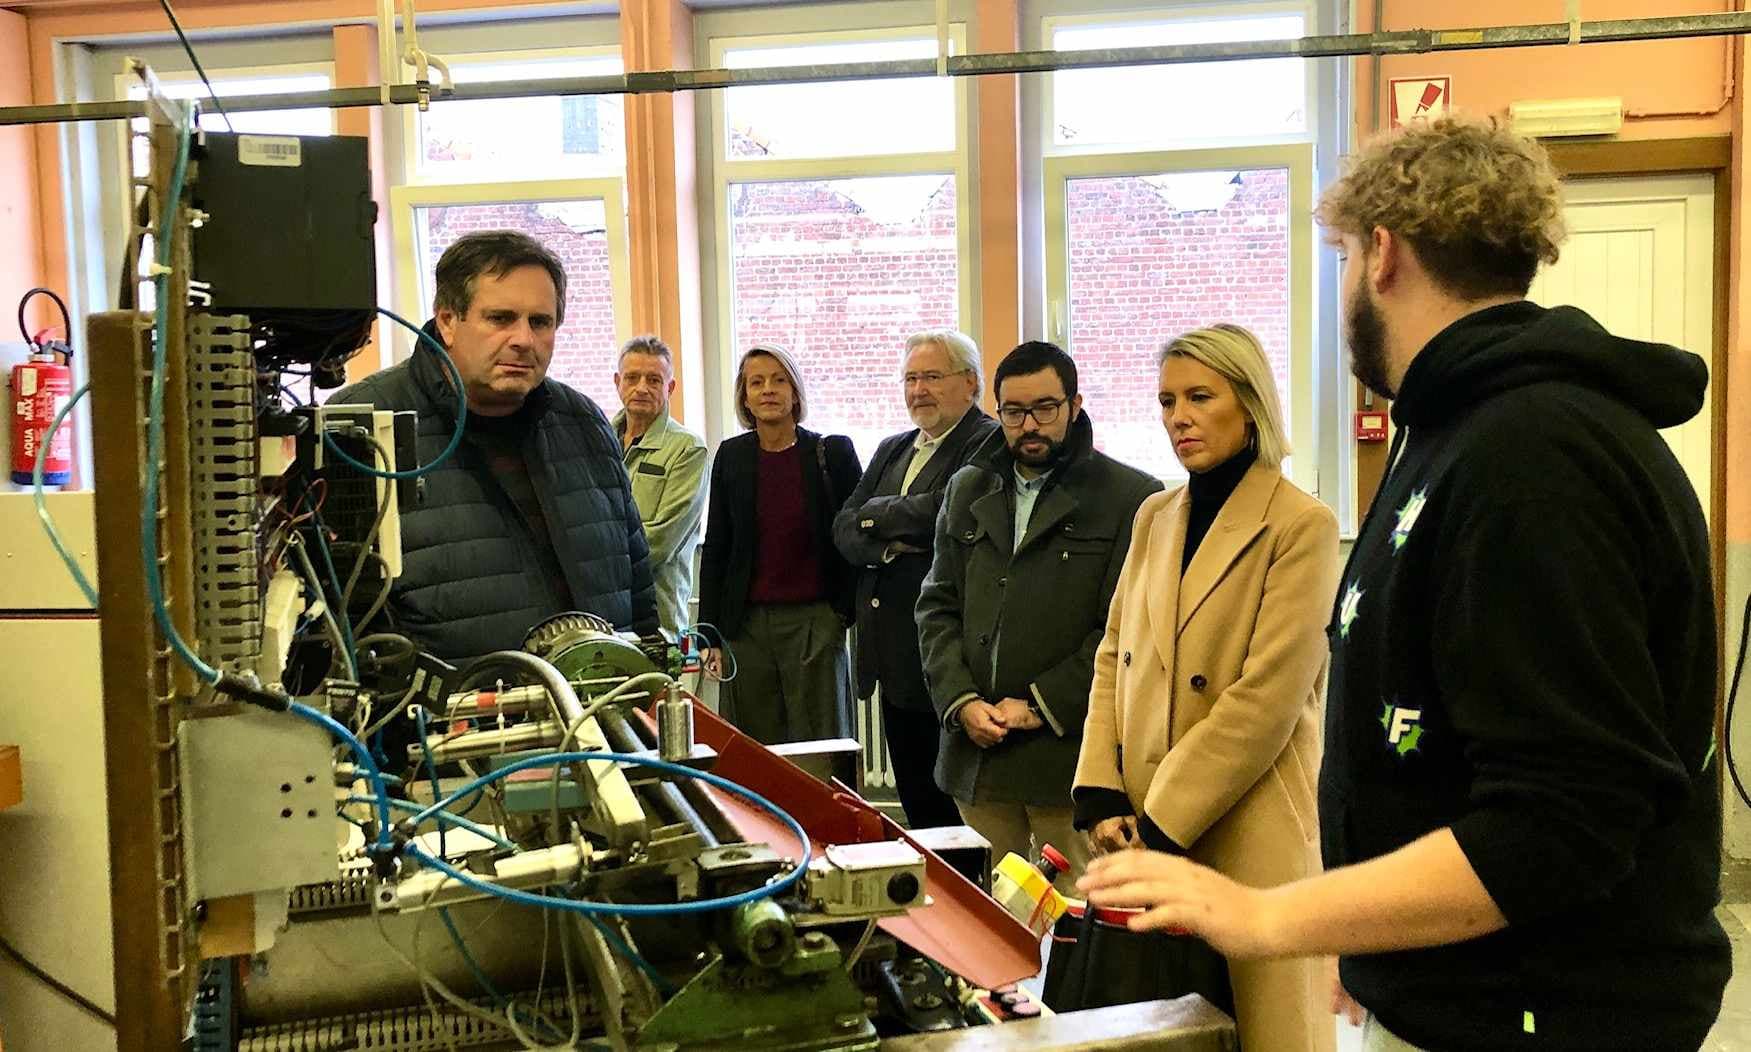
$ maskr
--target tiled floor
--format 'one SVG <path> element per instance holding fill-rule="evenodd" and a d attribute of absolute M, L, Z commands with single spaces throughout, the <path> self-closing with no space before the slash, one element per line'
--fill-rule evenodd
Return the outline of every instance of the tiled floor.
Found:
<path fill-rule="evenodd" d="M 1720 1017 L 1704 1046 L 1705 1052 L 1751 1052 L 1751 895 L 1746 894 L 1751 888 L 1741 887 L 1734 889 L 1729 881 L 1728 894 L 1738 901 L 1729 901 L 1722 911 L 1722 922 L 1734 944 L 1734 973 L 1727 988 Z"/>

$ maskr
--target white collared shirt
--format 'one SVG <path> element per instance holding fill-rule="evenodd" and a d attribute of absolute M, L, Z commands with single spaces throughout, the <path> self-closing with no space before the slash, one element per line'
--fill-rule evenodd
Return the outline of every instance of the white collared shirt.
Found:
<path fill-rule="evenodd" d="M 902 496 L 907 494 L 922 469 L 941 446 L 953 428 L 949 427 L 939 436 L 932 438 L 921 428 L 917 431 L 912 444 L 913 454 L 905 471 L 899 492 Z"/>
<path fill-rule="evenodd" d="M 1031 479 L 1025 478 L 1017 467 L 1014 474 L 1016 485 L 1014 528 L 1012 551 L 1018 550 L 1026 534 L 1038 498 L 1052 472 L 1046 471 Z"/>

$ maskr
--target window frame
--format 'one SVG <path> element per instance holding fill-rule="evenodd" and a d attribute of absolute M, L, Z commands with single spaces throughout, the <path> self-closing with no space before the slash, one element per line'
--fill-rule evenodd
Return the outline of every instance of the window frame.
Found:
<path fill-rule="evenodd" d="M 402 106 L 399 127 L 401 173 L 398 185 L 493 185 L 523 181 L 504 177 L 506 173 L 493 173 L 498 177 L 484 180 L 452 175 L 432 176 L 421 174 L 423 146 L 420 130 L 420 110 L 414 106 Z M 586 60 L 612 57 L 625 69 L 622 53 L 619 45 L 581 45 L 565 47 L 476 51 L 443 56 L 452 68 L 476 64 L 573 58 Z M 588 179 L 615 178 L 605 169 L 601 172 L 578 177 Z M 624 180 L 626 154 L 623 146 L 620 180 Z M 411 80 L 414 67 L 404 65 L 404 76 Z"/>
<path fill-rule="evenodd" d="M 700 125 L 704 136 L 701 160 L 709 163 L 713 237 L 710 267 L 716 282 L 716 304 L 706 312 L 716 328 L 707 360 L 718 397 L 709 399 L 706 420 L 707 441 L 719 441 L 740 432 L 734 405 L 735 369 L 741 350 L 735 343 L 734 249 L 728 203 L 730 185 L 739 183 L 798 182 L 891 176 L 949 174 L 956 180 L 957 327 L 972 334 L 977 322 L 977 257 L 973 237 L 976 221 L 971 143 L 971 96 L 967 78 L 950 78 L 955 104 L 955 144 L 953 150 L 812 158 L 738 159 L 729 158 L 725 92 L 713 92 Z M 723 68 L 725 52 L 750 49 L 937 38 L 934 24 L 903 23 L 878 27 L 801 29 L 780 34 L 739 32 L 729 29 L 706 37 L 703 51 L 711 68 Z M 955 53 L 966 53 L 967 23 L 958 19 L 949 23 L 950 43 Z M 902 346 L 893 348 L 897 372 Z"/>
<path fill-rule="evenodd" d="M 1047 337 L 1075 357 L 1076 351 L 1070 340 L 1071 327 L 1067 192 L 1070 180 L 1210 171 L 1287 170 L 1289 178 L 1289 390 L 1282 395 L 1290 421 L 1291 469 L 1290 478 L 1316 496 L 1319 479 L 1317 455 L 1319 425 L 1314 374 L 1316 254 L 1318 243 L 1312 214 L 1314 198 L 1314 148 L 1311 141 L 1208 149 L 1061 155 L 1044 158 L 1044 186 Z M 1170 334 L 1149 334 L 1153 342 Z"/>
<path fill-rule="evenodd" d="M 423 148 L 417 107 L 406 106 L 393 126 L 397 141 L 389 151 L 396 161 L 388 185 L 391 232 L 390 260 L 393 273 L 393 299 L 399 313 L 418 323 L 429 316 L 422 291 L 426 277 L 414 237 L 414 211 L 422 207 L 602 199 L 605 205 L 613 309 L 617 341 L 623 342 L 631 336 L 631 251 L 628 224 L 624 147 L 620 173 L 552 178 L 507 179 L 504 170 L 481 172 L 490 178 L 472 178 L 454 172 L 440 177 L 422 175 L 419 161 Z M 507 47 L 446 53 L 445 60 L 454 66 L 477 62 L 507 62 L 561 58 L 616 58 L 624 62 L 620 45 L 581 44 L 546 48 Z M 385 367 L 408 359 L 415 347 L 415 336 L 396 326 L 390 339 L 383 340 Z"/>
<path fill-rule="evenodd" d="M 424 272 L 420 259 L 415 217 L 418 208 L 591 200 L 603 200 L 610 272 L 612 308 L 618 344 L 631 336 L 631 294 L 624 179 L 602 178 L 596 179 L 529 180 L 491 183 L 451 183 L 405 184 L 390 188 L 392 250 L 397 263 L 395 298 L 398 313 L 416 322 L 430 316 L 424 293 Z M 398 362 L 406 359 L 413 352 L 415 336 L 396 325 L 392 342 Z"/>
<path fill-rule="evenodd" d="M 1046 15 L 1039 20 L 1043 50 L 1054 50 L 1054 35 L 1061 28 L 1135 25 L 1278 17 L 1296 14 L 1303 16 L 1303 35 L 1318 33 L 1318 12 L 1314 0 L 1233 0 L 1209 4 L 1165 4 L 1154 7 Z M 1306 142 L 1314 140 L 1319 127 L 1318 62 L 1303 58 L 1305 99 L 1304 132 L 1269 136 L 1238 136 L 1209 139 L 1187 139 L 1162 142 L 1139 142 L 1056 144 L 1056 72 L 1047 74 L 1040 95 L 1042 114 L 1040 149 L 1044 157 L 1084 154 L 1108 154 L 1139 151 L 1152 153 L 1188 149 L 1210 149 Z"/>

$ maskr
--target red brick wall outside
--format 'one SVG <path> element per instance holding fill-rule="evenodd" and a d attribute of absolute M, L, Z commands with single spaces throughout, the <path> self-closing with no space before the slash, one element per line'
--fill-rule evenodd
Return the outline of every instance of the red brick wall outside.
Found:
<path fill-rule="evenodd" d="M 613 309 L 610 268 L 606 233 L 593 225 L 580 230 L 557 218 L 542 214 L 540 203 L 518 202 L 421 208 L 419 218 L 425 237 L 427 274 L 447 247 L 464 234 L 488 230 L 513 229 L 534 237 L 560 257 L 568 277 L 564 324 L 559 328 L 549 375 L 590 396 L 610 417 L 621 408 L 612 382 L 618 345 Z"/>
<path fill-rule="evenodd" d="M 729 189 L 734 329 L 733 363 L 753 343 L 772 342 L 792 352 L 804 372 L 811 430 L 851 435 L 866 463 L 882 437 L 910 427 L 898 382 L 905 339 L 920 329 L 959 326 L 959 278 L 954 177 L 944 175 L 916 214 L 871 216 L 857 199 L 875 200 L 913 176 L 872 179 L 734 184 Z"/>
<path fill-rule="evenodd" d="M 724 350 L 735 357 L 755 342 L 775 342 L 791 351 L 804 369 L 814 430 L 851 435 L 866 462 L 879 439 L 909 426 L 897 380 L 905 338 L 921 328 L 959 325 L 955 183 L 944 175 L 913 215 L 871 215 L 858 200 L 875 200 L 868 187 L 888 178 L 736 184 L 729 188 L 735 345 Z M 1100 448 L 1159 476 L 1181 475 L 1159 421 L 1154 356 L 1163 338 L 1204 324 L 1229 320 L 1254 330 L 1268 350 L 1282 395 L 1288 395 L 1288 188 L 1286 172 L 1270 170 L 1239 173 L 1240 185 L 1230 202 L 1215 211 L 1179 211 L 1165 190 L 1141 177 L 1076 179 L 1069 184 L 1068 201 L 1072 349 Z M 429 266 L 458 236 L 471 231 L 508 228 L 530 233 L 560 255 L 569 276 L 566 321 L 559 333 L 550 374 L 591 396 L 610 415 L 620 408 L 611 383 L 616 348 L 606 236 L 593 228 L 580 231 L 528 202 L 423 208 Z"/>
<path fill-rule="evenodd" d="M 1281 397 L 1289 392 L 1289 209 L 1287 173 L 1281 170 L 1239 172 L 1240 186 L 1228 204 L 1214 211 L 1177 211 L 1164 190 L 1140 177 L 1072 179 L 1068 191 L 1071 349 L 1078 363 L 1079 385 L 1094 425 L 1097 444 L 1104 452 L 1161 476 L 1183 477 L 1160 421 L 1154 357 L 1165 338 L 1219 320 L 1244 325 L 1257 335 L 1270 357 Z"/>

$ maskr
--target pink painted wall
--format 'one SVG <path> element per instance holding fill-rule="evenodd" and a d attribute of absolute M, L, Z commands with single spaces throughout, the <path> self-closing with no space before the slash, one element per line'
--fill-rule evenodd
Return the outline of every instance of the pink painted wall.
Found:
<path fill-rule="evenodd" d="M 1667 138 L 1731 134 L 1730 90 L 1732 45 L 1727 37 L 1531 48 L 1384 57 L 1381 63 L 1380 126 L 1387 125 L 1387 82 L 1394 77 L 1452 76 L 1454 105 L 1472 113 L 1501 113 L 1514 100 L 1612 96 L 1623 98 L 1627 116 L 1622 139 Z M 1446 0 L 1386 0 L 1381 26 L 1384 30 L 1439 29 L 1566 22 L 1565 0 L 1472 0 L 1462 5 Z M 1588 21 L 1726 12 L 1729 0 L 1585 0 L 1581 15 Z M 1362 128 L 1370 127 L 1368 63 L 1358 63 L 1357 119 Z M 1356 0 L 1359 31 L 1370 28 L 1373 0 Z"/>
<path fill-rule="evenodd" d="M 1727 539 L 1729 544 L 1751 541 L 1751 350 L 1745 347 L 1751 316 L 1751 287 L 1740 278 L 1751 264 L 1751 245 L 1744 219 L 1751 214 L 1751 167 L 1745 163 L 1747 117 L 1741 90 L 1745 78 L 1742 38 L 1710 38 L 1385 57 L 1381 61 L 1380 125 L 1387 124 L 1389 79 L 1393 77 L 1452 76 L 1455 107 L 1473 113 L 1501 113 L 1514 100 L 1618 95 L 1624 100 L 1626 119 L 1620 138 L 1634 140 L 1732 136 L 1734 155 L 1728 338 L 1728 376 L 1717 378 L 1716 396 L 1727 399 Z M 1385 0 L 1381 25 L 1385 30 L 1440 29 L 1565 21 L 1564 0 L 1474 0 L 1461 6 L 1435 0 Z M 1621 19 L 1724 12 L 1734 7 L 1728 0 L 1586 0 L 1581 9 L 1585 19 Z M 1370 59 L 1356 60 L 1356 126 L 1364 133 L 1372 127 Z M 1356 0 L 1358 31 L 1371 29 L 1374 0 Z"/>
<path fill-rule="evenodd" d="M 38 218 L 39 208 L 36 187 L 36 139 L 29 127 L 0 127 L 0 246 L 0 304 L 0 317 L 7 319 L 0 331 L 0 340 L 16 340 L 11 319 L 18 296 L 43 280 Z M 31 103 L 30 57 L 26 18 L 14 12 L 0 9 L 0 105 L 27 105 Z"/>

